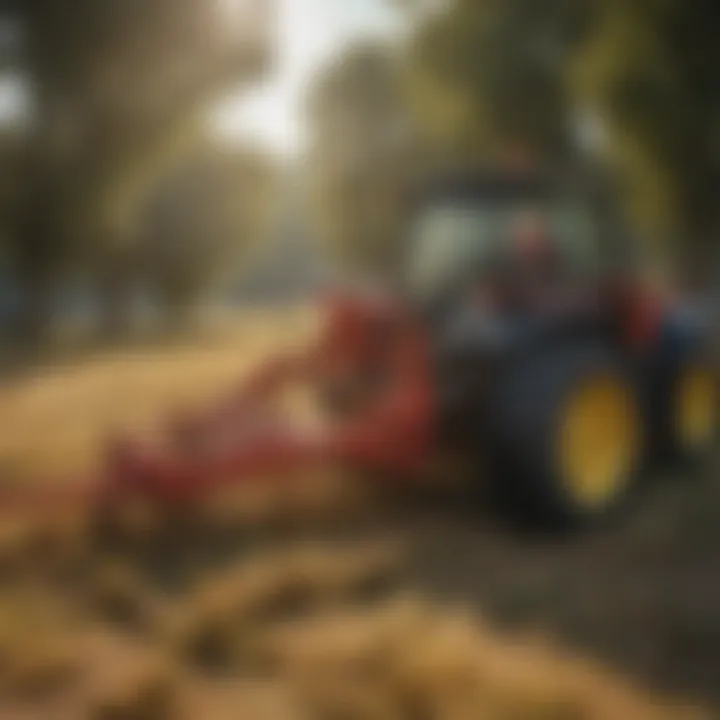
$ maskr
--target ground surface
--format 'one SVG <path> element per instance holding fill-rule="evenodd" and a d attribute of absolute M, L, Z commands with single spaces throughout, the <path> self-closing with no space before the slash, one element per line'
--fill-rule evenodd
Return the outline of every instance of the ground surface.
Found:
<path fill-rule="evenodd" d="M 512 533 L 458 492 L 367 492 L 345 473 L 331 469 L 324 477 L 305 478 L 295 491 L 243 492 L 191 518 L 164 520 L 140 515 L 127 519 L 115 533 L 88 527 L 73 515 L 59 523 L 4 513 L 0 527 L 0 718 L 200 718 L 383 720 L 393 718 L 453 720 L 562 720 L 696 717 L 668 698 L 688 698 L 691 704 L 720 705 L 720 488 L 676 477 L 661 484 L 638 512 L 617 528 L 585 537 L 551 541 Z M 27 484 L 56 475 L 66 484 L 98 462 L 97 445 L 112 428 L 148 429 L 159 410 L 213 397 L 277 344 L 300 344 L 312 331 L 312 318 L 292 313 L 246 319 L 234 334 L 192 348 L 109 356 L 29 377 L 0 390 L 0 479 Z"/>

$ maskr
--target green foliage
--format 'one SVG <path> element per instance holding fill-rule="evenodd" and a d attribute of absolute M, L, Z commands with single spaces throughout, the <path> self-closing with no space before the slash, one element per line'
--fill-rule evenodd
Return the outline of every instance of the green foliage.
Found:
<path fill-rule="evenodd" d="M 565 80 L 565 70 L 579 41 L 587 31 L 589 4 L 582 1 L 553 0 L 543 3 L 529 3 L 522 0 L 458 0 L 445 11 L 433 15 L 421 26 L 412 43 L 412 52 L 417 72 L 419 110 L 433 125 L 439 140 L 457 157 L 481 159 L 496 158 L 512 149 L 519 149 L 543 162 L 559 162 L 571 151 L 572 102 Z"/>
<path fill-rule="evenodd" d="M 688 3 L 681 0 L 614 0 L 604 4 L 601 18 L 576 67 L 575 85 L 579 94 L 604 118 L 610 133 L 609 154 L 627 191 L 635 216 L 642 227 L 654 234 L 682 240 L 676 249 L 698 256 L 707 255 L 709 246 L 720 229 L 716 195 L 720 187 L 720 89 L 716 69 L 720 61 L 720 6 L 710 1 Z"/>
<path fill-rule="evenodd" d="M 211 99 L 231 84 L 249 80 L 263 70 L 267 47 L 243 41 L 240 32 L 223 18 L 215 4 L 194 0 L 34 0 L 0 4 L 1 19 L 14 23 L 24 41 L 15 63 L 31 85 L 35 113 L 27 139 L 26 175 L 15 229 L 18 267 L 33 298 L 40 298 L 67 268 L 96 264 L 112 278 L 112 269 L 127 265 L 122 256 L 135 250 L 139 209 L 176 155 L 193 140 L 199 117 Z"/>
<path fill-rule="evenodd" d="M 256 151 L 238 149 L 224 152 L 206 144 L 192 153 L 161 183 L 149 202 L 144 217 L 143 241 L 138 259 L 139 266 L 154 292 L 159 296 L 171 322 L 182 321 L 198 299 L 212 289 L 237 280 L 247 254 L 268 238 L 277 214 L 278 172 L 271 158 Z"/>
<path fill-rule="evenodd" d="M 354 47 L 320 77 L 311 94 L 309 112 L 313 134 L 308 169 L 317 229 L 327 248 L 347 267 L 388 280 L 394 279 L 399 272 L 410 207 L 409 202 L 414 180 L 423 169 L 424 161 L 406 95 L 403 69 L 399 58 L 388 48 L 373 44 L 363 44 Z"/>

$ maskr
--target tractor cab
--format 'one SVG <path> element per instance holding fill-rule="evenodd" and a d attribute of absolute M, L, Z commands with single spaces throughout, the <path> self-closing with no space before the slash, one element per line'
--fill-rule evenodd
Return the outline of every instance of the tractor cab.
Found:
<path fill-rule="evenodd" d="M 407 288 L 414 300 L 423 307 L 436 308 L 455 303 L 459 297 L 471 292 L 496 300 L 504 309 L 531 310 L 559 291 L 586 284 L 601 274 L 600 229 L 590 204 L 574 194 L 558 191 L 542 179 L 495 176 L 453 182 L 432 193 L 421 205 L 414 222 L 408 263 Z"/>

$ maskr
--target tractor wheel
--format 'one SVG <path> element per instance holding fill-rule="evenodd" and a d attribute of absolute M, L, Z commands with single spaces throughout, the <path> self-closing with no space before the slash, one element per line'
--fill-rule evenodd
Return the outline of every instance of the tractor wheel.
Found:
<path fill-rule="evenodd" d="M 718 421 L 718 394 L 717 375 L 710 360 L 705 356 L 698 354 L 681 363 L 670 386 L 670 412 L 666 422 L 669 426 L 670 446 L 674 455 L 684 461 L 699 462 L 708 455 L 717 439 Z"/>
<path fill-rule="evenodd" d="M 645 436 L 641 406 L 635 384 L 620 359 L 601 344 L 590 341 L 564 345 L 524 361 L 509 373 L 494 399 L 495 453 L 495 480 L 498 498 L 513 515 L 547 528 L 564 529 L 594 524 L 609 517 L 625 506 L 638 488 L 644 456 Z"/>

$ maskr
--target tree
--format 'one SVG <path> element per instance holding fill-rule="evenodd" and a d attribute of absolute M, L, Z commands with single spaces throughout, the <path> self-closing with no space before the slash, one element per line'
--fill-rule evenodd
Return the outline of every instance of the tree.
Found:
<path fill-rule="evenodd" d="M 167 322 L 174 327 L 184 327 L 198 301 L 213 291 L 237 280 L 239 271 L 249 252 L 261 244 L 270 234 L 277 211 L 279 173 L 270 157 L 252 149 L 225 150 L 205 143 L 192 152 L 160 184 L 148 203 L 143 218 L 143 241 L 136 262 L 152 293 L 159 301 Z"/>
<path fill-rule="evenodd" d="M 422 171 L 423 155 L 417 141 L 413 117 L 407 103 L 401 59 L 393 50 L 381 45 L 364 43 L 352 47 L 317 79 L 309 101 L 309 116 L 312 133 L 310 156 L 307 161 L 316 227 L 325 245 L 346 269 L 389 279 L 396 278 L 402 261 L 403 239 L 409 215 L 409 196 L 416 177 Z"/>
<path fill-rule="evenodd" d="M 17 229 L 17 267 L 25 282 L 33 307 L 29 323 L 35 330 L 45 325 L 52 308 L 52 292 L 65 271 L 81 262 L 90 263 L 106 277 L 109 325 L 119 323 L 126 257 L 136 237 L 137 208 L 178 148 L 184 145 L 204 106 L 224 87 L 256 76 L 264 69 L 270 54 L 265 33 L 247 43 L 241 33 L 248 27 L 229 24 L 220 14 L 221 4 L 194 0 L 6 0 L 0 7 L 2 22 L 13 25 L 22 40 L 15 58 L 19 72 L 25 76 L 32 90 L 34 114 L 28 141 L 27 176 Z"/>
<path fill-rule="evenodd" d="M 519 151 L 541 163 L 561 165 L 573 160 L 575 153 L 573 138 L 574 104 L 564 75 L 579 45 L 591 26 L 592 6 L 589 0 L 549 0 L 540 4 L 521 0 L 455 0 L 444 11 L 431 13 L 412 38 L 412 58 L 416 71 L 413 77 L 414 95 L 419 113 L 435 142 L 452 158 L 483 162 Z"/>
<path fill-rule="evenodd" d="M 710 0 L 688 3 L 681 0 L 611 0 L 603 4 L 601 17 L 578 63 L 575 78 L 576 91 L 604 121 L 609 133 L 608 156 L 629 199 L 636 221 L 649 235 L 664 238 L 672 253 L 694 276 L 707 276 L 720 234 L 720 210 L 717 199 L 720 188 L 720 90 L 716 70 L 720 61 L 720 6 Z"/>

